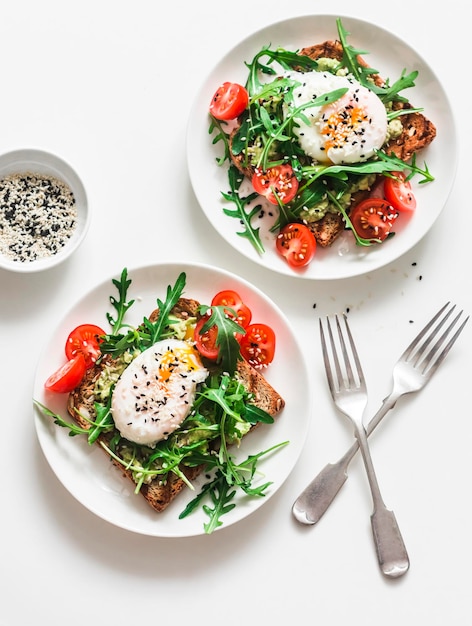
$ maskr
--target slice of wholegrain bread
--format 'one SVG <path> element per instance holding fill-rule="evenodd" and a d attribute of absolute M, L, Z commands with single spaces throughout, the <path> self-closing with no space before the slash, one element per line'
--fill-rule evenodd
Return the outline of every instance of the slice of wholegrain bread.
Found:
<path fill-rule="evenodd" d="M 109 355 L 105 355 L 100 363 L 87 371 L 85 377 L 80 386 L 70 393 L 68 403 L 68 412 L 81 427 L 88 429 L 90 425 L 86 418 L 93 419 L 95 415 L 94 402 L 94 388 L 103 368 L 112 363 L 112 359 Z M 264 376 L 245 361 L 239 361 L 235 375 L 254 396 L 254 404 L 274 417 L 281 411 L 285 403 L 283 399 L 267 381 Z M 140 493 L 154 510 L 158 512 L 163 512 L 186 485 L 184 481 L 173 473 L 169 473 L 164 483 L 157 477 L 148 484 L 141 485 Z M 199 303 L 195 300 L 184 298 L 180 298 L 173 310 L 173 314 L 180 318 L 193 317 L 199 317 L 198 309 Z M 193 480 L 204 470 L 204 466 L 188 467 L 182 465 L 180 468 L 189 481 Z M 135 485 L 131 471 L 127 470 L 122 464 L 112 458 L 112 461 L 121 473 Z M 97 444 L 103 443 L 109 446 L 112 434 L 100 434 Z M 156 321 L 160 311 L 156 309 L 150 316 L 150 322 Z"/>

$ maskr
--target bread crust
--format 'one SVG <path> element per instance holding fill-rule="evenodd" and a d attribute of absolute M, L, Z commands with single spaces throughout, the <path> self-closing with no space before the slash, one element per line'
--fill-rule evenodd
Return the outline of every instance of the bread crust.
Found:
<path fill-rule="evenodd" d="M 385 151 L 388 155 L 392 153 L 403 161 L 407 161 L 417 152 L 428 146 L 436 136 L 436 126 L 419 111 L 401 115 L 403 128 L 402 132 L 397 138 L 393 138 L 385 147 Z M 319 245 L 324 248 L 331 246 L 334 241 L 345 228 L 345 223 L 341 214 L 329 213 L 316 222 L 311 222 L 307 224 Z M 343 56 L 343 47 L 339 40 L 328 40 L 321 43 L 302 48 L 299 53 L 315 60 L 322 58 L 332 58 L 341 61 Z M 232 140 L 238 129 L 237 127 L 231 132 L 229 140 L 231 161 L 247 178 L 251 179 L 254 172 L 254 167 L 243 165 L 243 155 L 235 155 L 232 151 Z M 361 200 L 369 195 L 365 192 L 360 192 L 352 196 L 351 209 Z M 397 102 L 392 107 L 396 110 L 413 108 L 409 103 Z M 379 74 L 373 74 L 372 78 L 375 84 L 382 86 L 385 81 Z M 366 61 L 359 55 L 358 60 L 361 66 L 368 67 Z M 378 175 L 376 181 L 383 177 Z"/>
<path fill-rule="evenodd" d="M 105 355 L 100 363 L 87 371 L 81 384 L 69 394 L 67 409 L 69 413 L 81 427 L 88 429 L 90 425 L 85 417 L 94 415 L 94 390 L 95 384 L 105 366 L 109 365 L 114 362 L 110 355 Z M 236 375 L 248 390 L 254 394 L 254 403 L 274 417 L 281 411 L 285 404 L 284 399 L 267 381 L 262 374 L 245 361 L 239 360 L 237 367 Z M 147 484 L 142 485 L 139 493 L 156 512 L 163 512 L 186 486 L 184 480 L 170 472 L 165 482 L 157 478 Z M 195 299 L 180 298 L 172 311 L 173 314 L 181 318 L 190 317 L 200 317 L 198 312 L 199 304 Z M 204 470 L 204 466 L 188 467 L 181 465 L 180 469 L 191 483 Z M 130 480 L 134 489 L 135 485 L 132 473 L 116 460 L 110 459 L 124 477 Z M 102 433 L 97 440 L 97 444 L 102 448 L 109 458 L 108 452 L 99 444 L 109 446 L 112 435 L 108 433 Z M 155 321 L 160 313 L 156 308 L 149 317 L 151 322 Z"/>

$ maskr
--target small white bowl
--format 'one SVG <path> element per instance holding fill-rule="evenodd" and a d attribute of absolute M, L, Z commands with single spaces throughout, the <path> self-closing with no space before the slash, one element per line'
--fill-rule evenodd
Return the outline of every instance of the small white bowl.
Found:
<path fill-rule="evenodd" d="M 23 273 L 35 272 L 48 269 L 57 265 L 70 256 L 82 242 L 88 230 L 90 219 L 86 194 L 83 184 L 78 176 L 71 166 L 55 155 L 44 151 L 32 149 L 23 149 L 0 155 L 0 181 L 11 175 L 35 174 L 55 179 L 66 185 L 73 194 L 77 213 L 75 227 L 65 245 L 56 252 L 48 256 L 40 256 L 34 260 L 26 261 L 11 259 L 0 250 L 0 268 Z M 0 212 L 6 209 L 0 198 Z"/>

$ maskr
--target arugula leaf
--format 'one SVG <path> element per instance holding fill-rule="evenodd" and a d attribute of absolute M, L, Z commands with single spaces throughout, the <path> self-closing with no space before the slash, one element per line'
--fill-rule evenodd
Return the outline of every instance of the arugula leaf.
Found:
<path fill-rule="evenodd" d="M 202 328 L 202 334 L 206 332 L 213 326 L 217 326 L 217 333 L 216 344 L 219 348 L 219 354 L 217 362 L 223 371 L 232 375 L 236 371 L 237 362 L 241 357 L 239 342 L 236 338 L 236 334 L 245 334 L 244 329 L 226 314 L 224 306 L 213 306 L 201 305 L 199 310 L 202 315 L 209 315 Z"/>
<path fill-rule="evenodd" d="M 96 414 L 96 419 L 91 423 L 91 427 L 88 434 L 88 443 L 93 444 L 103 432 L 108 432 L 114 428 L 114 423 L 111 412 L 111 393 L 109 399 L 105 406 L 97 402 L 94 403 L 94 407 Z"/>
<path fill-rule="evenodd" d="M 359 64 L 358 57 L 368 53 L 368 51 L 355 48 L 347 43 L 347 37 L 350 33 L 343 27 L 340 17 L 336 21 L 338 30 L 338 34 L 343 50 L 343 54 L 341 65 L 346 67 L 359 83 L 372 91 L 381 99 L 384 104 L 394 101 L 409 102 L 406 98 L 400 95 L 401 91 L 415 86 L 415 80 L 418 75 L 418 71 L 413 71 L 408 74 L 403 71 L 399 79 L 390 85 L 388 79 L 382 87 L 374 83 L 372 76 L 379 74 L 378 70 Z"/>
<path fill-rule="evenodd" d="M 97 420 L 89 420 L 85 415 L 80 416 L 90 424 L 90 428 L 82 427 L 76 423 L 67 421 L 60 415 L 53 412 L 37 400 L 33 400 L 34 404 L 39 408 L 44 415 L 51 417 L 56 425 L 69 429 L 69 436 L 86 435 L 90 446 L 95 442 L 99 435 L 105 432 L 110 432 L 114 427 L 114 423 L 111 417 L 109 407 L 100 406 L 101 410 L 97 414 Z"/>
<path fill-rule="evenodd" d="M 215 129 L 219 130 L 212 140 L 213 145 L 221 141 L 224 146 L 224 152 L 222 157 L 216 158 L 216 161 L 219 166 L 223 164 L 225 161 L 230 159 L 230 150 L 229 135 L 225 131 L 223 127 L 223 122 L 217 119 L 210 114 L 211 123 L 209 129 L 209 134 L 212 134 Z"/>
<path fill-rule="evenodd" d="M 349 173 L 359 175 L 375 173 L 377 174 L 408 170 L 423 177 L 420 182 L 428 182 L 434 180 L 426 164 L 423 169 L 416 165 L 416 159 L 414 155 L 410 163 L 402 160 L 393 153 L 389 154 L 382 150 L 378 150 L 374 152 L 378 160 L 374 160 L 348 165 L 317 165 L 307 166 L 303 168 L 303 176 L 306 181 L 300 190 L 310 186 L 312 182 L 321 177 L 330 176 L 338 177 L 340 175 L 344 176 Z"/>
<path fill-rule="evenodd" d="M 169 323 L 171 311 L 181 296 L 186 282 L 186 276 L 183 271 L 176 280 L 174 287 L 168 286 L 165 301 L 157 300 L 159 315 L 155 322 L 151 322 L 148 318 L 144 318 L 138 329 L 125 325 L 129 328 L 126 334 L 118 334 L 114 333 L 106 335 L 100 346 L 102 354 L 110 354 L 115 358 L 127 350 L 136 350 L 143 351 L 158 341 Z M 125 314 L 134 301 L 126 302 L 127 292 L 131 281 L 126 279 L 126 273 L 124 281 L 122 272 L 122 281 L 112 281 L 118 289 L 120 294 L 119 300 L 111 299 L 118 313 L 114 331 L 118 328 L 118 319 L 120 329 L 125 326 L 123 322 Z"/>
<path fill-rule="evenodd" d="M 106 312 L 106 317 L 109 323 L 112 327 L 112 334 L 115 335 L 122 327 L 125 315 L 129 308 L 134 304 L 134 300 L 126 301 L 128 289 L 132 281 L 127 277 L 127 268 L 123 268 L 119 281 L 115 279 L 112 280 L 113 285 L 117 288 L 119 295 L 118 301 L 115 297 L 110 296 L 110 301 L 117 312 L 117 316 L 115 320 L 110 313 Z"/>
<path fill-rule="evenodd" d="M 240 463 L 236 463 L 234 457 L 228 453 L 222 460 L 221 456 L 212 456 L 211 463 L 216 470 L 212 479 L 204 485 L 198 495 L 191 500 L 180 514 L 178 519 L 183 519 L 200 507 L 210 519 L 204 526 L 205 532 L 209 534 L 222 525 L 221 517 L 231 511 L 236 506 L 233 501 L 238 489 L 253 497 L 264 497 L 265 493 L 272 482 L 266 482 L 257 486 L 252 485 L 260 458 L 288 444 L 287 440 L 255 455 L 250 455 Z M 209 497 L 213 506 L 208 505 L 203 502 Z"/>
<path fill-rule="evenodd" d="M 343 27 L 341 19 L 338 17 L 336 21 L 339 39 L 342 46 L 343 52 L 342 60 L 340 66 L 345 66 L 348 70 L 361 85 L 369 87 L 373 84 L 370 79 L 371 75 L 380 73 L 376 69 L 360 65 L 357 57 L 368 53 L 368 51 L 356 48 L 347 43 L 347 36 L 351 34 Z"/>
<path fill-rule="evenodd" d="M 221 516 L 232 510 L 236 505 L 230 501 L 235 497 L 236 491 L 232 486 L 228 484 L 223 474 L 220 470 L 216 475 L 212 482 L 207 483 L 193 500 L 189 502 L 183 512 L 179 515 L 179 519 L 183 519 L 200 507 L 209 518 L 209 522 L 204 524 L 204 529 L 207 534 L 211 534 L 214 530 L 222 525 Z M 207 505 L 203 504 L 204 499 L 209 495 L 214 505 L 213 509 Z"/>
<path fill-rule="evenodd" d="M 413 71 L 406 75 L 404 69 L 400 77 L 400 78 L 391 85 L 387 82 L 385 87 L 381 88 L 375 85 L 370 87 L 381 99 L 385 103 L 396 100 L 401 100 L 407 102 L 406 98 L 399 98 L 399 92 L 415 86 L 415 81 L 419 73 L 418 71 Z"/>
<path fill-rule="evenodd" d="M 230 376 L 223 375 L 221 379 L 219 387 L 204 387 L 199 393 L 200 399 L 206 399 L 220 406 L 226 416 L 230 416 L 236 421 L 254 424 L 258 422 L 273 423 L 274 421 L 273 417 L 265 411 L 257 406 L 245 401 L 246 391 L 244 385 L 238 381 L 236 384 Z M 231 384 L 237 387 L 230 389 Z"/>
<path fill-rule="evenodd" d="M 276 61 L 286 70 L 290 70 L 297 69 L 301 71 L 317 70 L 318 65 L 317 61 L 310 58 L 310 57 L 286 50 L 282 48 L 271 50 L 270 45 L 263 48 L 256 54 L 251 63 L 245 63 L 249 70 L 248 78 L 245 85 L 250 97 L 257 93 L 265 84 L 259 79 L 259 72 L 268 75 L 274 75 L 278 72 L 269 65 Z M 268 57 L 269 61 L 265 64 L 260 60 L 264 57 Z"/>
<path fill-rule="evenodd" d="M 81 427 L 78 424 L 66 421 L 60 415 L 53 412 L 37 400 L 33 400 L 34 405 L 45 415 L 52 418 L 55 424 L 61 427 L 69 428 L 69 436 L 74 436 L 84 434 L 88 434 L 88 429 Z"/>
<path fill-rule="evenodd" d="M 159 314 L 156 322 L 152 323 L 146 318 L 144 320 L 145 325 L 150 334 L 146 347 L 150 347 L 160 339 L 164 329 L 169 322 L 169 317 L 172 310 L 174 308 L 182 294 L 186 283 L 186 275 L 183 271 L 178 277 L 173 288 L 169 284 L 167 288 L 166 299 L 163 303 L 160 299 L 157 299 Z"/>
<path fill-rule="evenodd" d="M 239 189 L 244 177 L 234 165 L 230 163 L 228 173 L 228 177 L 231 190 L 229 193 L 221 192 L 224 199 L 231 202 L 235 205 L 234 209 L 223 208 L 224 214 L 230 217 L 238 219 L 243 227 L 243 230 L 236 233 L 238 235 L 249 240 L 257 251 L 261 254 L 265 252 L 259 233 L 260 229 L 252 226 L 252 221 L 256 216 L 260 215 L 261 206 L 257 205 L 246 211 L 246 207 L 259 196 L 256 192 L 252 193 L 245 197 L 239 196 Z"/>

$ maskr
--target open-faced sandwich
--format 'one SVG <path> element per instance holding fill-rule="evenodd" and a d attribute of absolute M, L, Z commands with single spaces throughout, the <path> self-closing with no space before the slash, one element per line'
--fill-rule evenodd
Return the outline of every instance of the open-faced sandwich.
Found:
<path fill-rule="evenodd" d="M 410 180 L 416 174 L 424 182 L 432 181 L 433 177 L 426 166 L 422 169 L 417 162 L 417 154 L 432 143 L 436 135 L 435 125 L 403 95 L 404 90 L 414 87 L 418 72 L 403 73 L 394 83 L 369 66 L 361 55 L 366 53 L 347 44 L 347 32 L 337 19 L 338 39 L 315 43 L 294 52 L 280 48 L 263 47 L 248 64 L 248 77 L 245 85 L 225 81 L 217 90 L 210 103 L 211 131 L 214 143 L 223 142 L 226 148 L 218 164 L 228 166 L 230 192 L 221 192 L 225 200 L 234 204 L 234 209 L 224 207 L 225 214 L 238 219 L 244 228 L 243 236 L 251 241 L 259 253 L 264 251 L 256 223 L 261 211 L 254 208 L 263 196 L 273 206 L 276 217 L 273 226 L 276 248 L 293 268 L 305 267 L 315 255 L 316 245 L 328 248 L 343 231 L 349 230 L 359 245 L 368 246 L 381 243 L 394 234 L 394 226 L 400 214 L 409 215 L 416 208 L 416 201 Z M 246 180 L 252 185 L 241 185 Z"/>
<path fill-rule="evenodd" d="M 124 322 L 125 314 L 135 301 L 126 299 L 130 282 L 124 269 L 119 280 L 113 280 L 120 298 L 110 298 L 117 315 L 106 314 L 113 331 L 106 333 L 98 326 L 84 324 L 72 330 L 64 345 L 68 361 L 44 383 L 48 392 L 68 394 L 68 410 L 75 422 L 70 422 L 39 405 L 60 426 L 69 428 L 70 434 L 87 436 L 90 445 L 98 444 L 154 510 L 162 513 L 186 486 L 193 489 L 192 481 L 203 471 L 212 471 L 212 478 L 181 515 L 189 514 L 206 494 L 223 502 L 226 506 L 204 507 L 210 518 L 204 529 L 209 533 L 221 524 L 220 518 L 238 486 L 249 495 L 262 496 L 270 483 L 253 485 L 254 471 L 259 458 L 269 450 L 253 455 L 241 464 L 235 462 L 231 449 L 261 422 L 271 423 L 284 406 L 284 400 L 268 382 L 262 372 L 275 356 L 275 335 L 268 325 L 252 321 L 251 310 L 235 291 L 228 290 L 217 293 L 208 305 L 183 296 L 186 274 L 179 275 L 173 289 L 169 285 L 165 301 L 157 300 L 157 306 L 136 328 Z"/>

